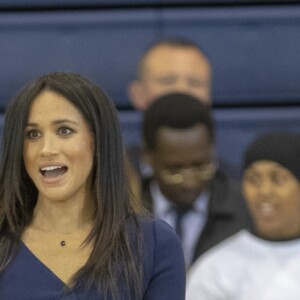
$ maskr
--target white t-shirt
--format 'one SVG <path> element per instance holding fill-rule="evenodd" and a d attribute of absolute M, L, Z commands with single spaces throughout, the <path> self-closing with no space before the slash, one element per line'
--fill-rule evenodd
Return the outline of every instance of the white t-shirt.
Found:
<path fill-rule="evenodd" d="M 187 277 L 187 285 L 186 300 L 300 300 L 300 239 L 288 241 L 280 241 L 276 242 L 264 240 L 257 237 L 245 230 L 241 230 L 240 232 L 225 240 L 202 255 L 193 265 L 189 271 Z"/>

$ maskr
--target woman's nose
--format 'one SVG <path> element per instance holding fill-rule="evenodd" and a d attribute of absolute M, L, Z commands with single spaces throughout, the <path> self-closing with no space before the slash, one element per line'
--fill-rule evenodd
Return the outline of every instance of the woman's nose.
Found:
<path fill-rule="evenodd" d="M 48 136 L 44 136 L 42 140 L 41 155 L 46 156 L 53 155 L 57 154 L 57 151 L 58 147 L 57 142 L 56 142 L 54 137 Z"/>

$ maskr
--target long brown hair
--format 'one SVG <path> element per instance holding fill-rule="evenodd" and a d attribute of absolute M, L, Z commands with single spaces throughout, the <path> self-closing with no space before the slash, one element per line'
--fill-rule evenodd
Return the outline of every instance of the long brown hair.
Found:
<path fill-rule="evenodd" d="M 75 285 L 83 281 L 87 288 L 95 286 L 105 295 L 112 295 L 114 299 L 118 299 L 120 283 L 124 284 L 127 288 L 128 298 L 139 299 L 142 291 L 141 247 L 142 236 L 138 225 L 137 218 L 139 207 L 132 204 L 124 160 L 124 152 L 118 120 L 117 111 L 114 105 L 100 88 L 78 74 L 70 73 L 51 73 L 40 77 L 32 83 L 25 86 L 9 106 L 6 112 L 2 144 L 2 154 L 0 168 L 0 273 L 4 270 L 17 252 L 24 229 L 31 222 L 33 210 L 37 200 L 38 192 L 26 171 L 23 160 L 23 152 L 24 130 L 26 124 L 31 103 L 42 91 L 49 90 L 58 93 L 70 101 L 82 114 L 89 126 L 94 139 L 95 146 L 94 161 L 92 177 L 92 191 L 95 201 L 94 225 L 91 232 L 86 241 L 93 243 L 93 250 L 86 264 L 74 275 L 71 283 Z"/>

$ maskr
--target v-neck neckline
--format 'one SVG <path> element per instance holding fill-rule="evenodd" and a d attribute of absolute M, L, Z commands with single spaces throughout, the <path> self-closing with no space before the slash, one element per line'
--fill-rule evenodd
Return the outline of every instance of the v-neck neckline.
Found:
<path fill-rule="evenodd" d="M 61 285 L 63 289 L 66 289 L 70 291 L 70 292 L 74 292 L 75 291 L 71 288 L 60 278 L 46 265 L 31 251 L 23 241 L 21 241 L 21 246 L 27 253 L 33 262 L 40 268 L 41 268 L 49 274 L 53 279 L 54 280 Z"/>

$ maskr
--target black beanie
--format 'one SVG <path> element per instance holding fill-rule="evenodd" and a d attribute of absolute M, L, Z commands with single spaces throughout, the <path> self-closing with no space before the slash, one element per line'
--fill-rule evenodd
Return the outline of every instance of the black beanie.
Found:
<path fill-rule="evenodd" d="M 257 138 L 248 146 L 244 155 L 243 172 L 253 163 L 259 160 L 264 160 L 273 161 L 280 164 L 287 169 L 300 181 L 300 135 L 295 133 L 287 132 L 274 132 L 265 134 Z"/>

